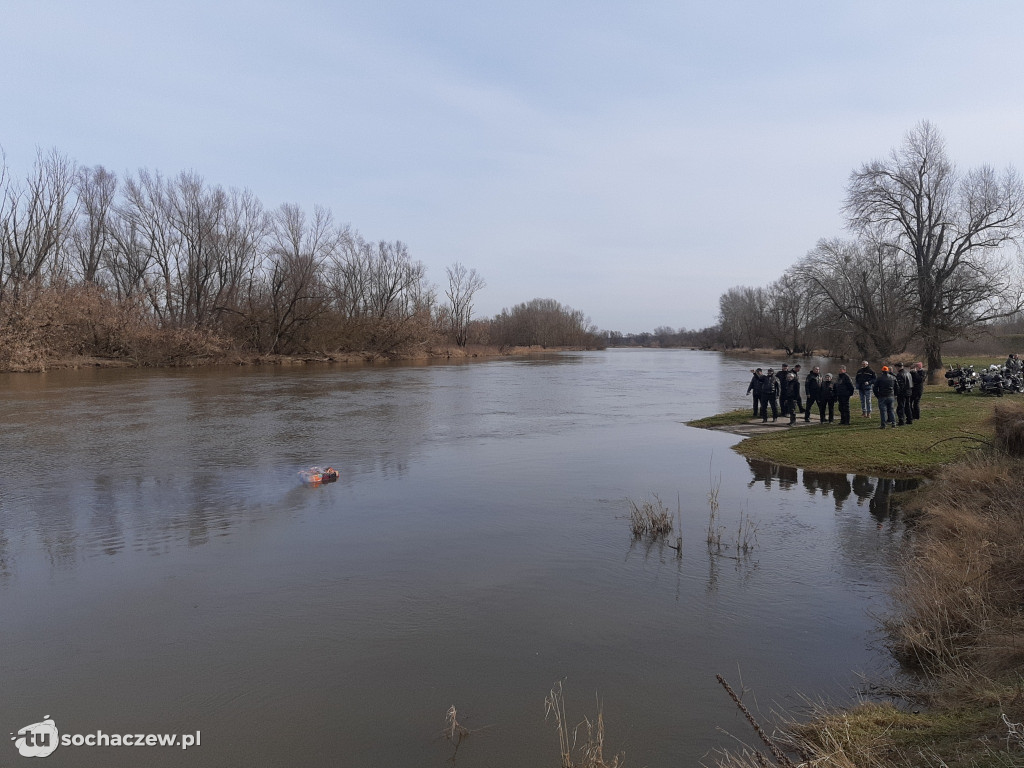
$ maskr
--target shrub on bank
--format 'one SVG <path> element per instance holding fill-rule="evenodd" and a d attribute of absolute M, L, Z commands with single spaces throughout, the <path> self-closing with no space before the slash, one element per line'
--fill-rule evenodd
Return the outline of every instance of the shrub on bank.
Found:
<path fill-rule="evenodd" d="M 163 329 L 136 304 L 114 302 L 101 287 L 88 284 L 29 287 L 16 298 L 6 301 L 0 321 L 0 370 L 24 371 L 41 370 L 66 360 L 95 359 L 122 361 L 126 364 L 143 366 L 188 365 L 225 358 L 231 346 L 227 340 L 208 330 L 189 328 Z"/>
<path fill-rule="evenodd" d="M 895 592 L 899 611 L 886 622 L 898 658 L 940 678 L 954 672 L 958 679 L 970 680 L 979 675 L 996 675 L 1018 668 L 1024 661 L 1024 507 L 1021 502 L 1024 485 L 1021 458 L 1002 454 L 977 455 L 948 468 L 916 503 L 923 509 L 912 550 L 901 569 L 901 582 Z"/>

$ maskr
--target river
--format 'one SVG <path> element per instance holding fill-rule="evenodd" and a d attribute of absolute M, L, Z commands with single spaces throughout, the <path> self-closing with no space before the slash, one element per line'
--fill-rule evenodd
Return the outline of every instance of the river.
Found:
<path fill-rule="evenodd" d="M 685 427 L 684 421 L 743 405 L 752 362 L 694 350 L 616 350 L 456 364 L 142 370 L 78 370 L 0 376 L 0 568 L 1 727 L 12 734 L 0 763 L 20 761 L 13 734 L 49 716 L 67 741 L 48 758 L 47 766 L 447 766 L 558 766 L 556 726 L 544 716 L 544 696 L 561 680 L 571 723 L 604 709 L 606 757 L 621 751 L 630 766 L 694 766 L 715 748 L 754 737 L 714 678 L 722 673 L 766 722 L 776 709 L 798 714 L 804 695 L 848 704 L 866 674 L 880 673 L 890 666 L 876 630 L 904 530 L 886 501 L 893 483 L 845 475 L 821 475 L 748 461 L 731 450 L 737 436 Z M 627 500 L 655 502 L 655 495 L 679 519 L 669 540 L 633 539 Z M 198 745 L 117 747 L 73 745 L 97 734 L 202 734 Z M 298 470 L 316 464 L 337 467 L 339 482 L 314 487 L 298 481 Z M 443 734 L 451 706 L 469 733 L 456 750 Z M 709 494 L 717 489 L 719 546 L 708 544 Z M 821 440 L 842 440 L 838 427 L 821 427 Z"/>

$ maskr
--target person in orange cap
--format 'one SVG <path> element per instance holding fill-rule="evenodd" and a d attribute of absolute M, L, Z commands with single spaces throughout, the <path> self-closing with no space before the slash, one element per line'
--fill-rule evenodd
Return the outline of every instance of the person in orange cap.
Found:
<path fill-rule="evenodd" d="M 895 409 L 895 395 L 896 381 L 888 366 L 883 366 L 881 373 L 877 378 L 873 386 L 874 394 L 878 401 L 881 422 L 879 428 L 884 429 L 888 420 L 890 427 L 896 428 Z"/>

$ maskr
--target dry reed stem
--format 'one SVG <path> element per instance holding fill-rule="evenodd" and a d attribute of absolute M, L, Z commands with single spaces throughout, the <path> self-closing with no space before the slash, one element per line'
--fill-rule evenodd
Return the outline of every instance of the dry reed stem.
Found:
<path fill-rule="evenodd" d="M 586 717 L 572 729 L 571 737 L 566 714 L 562 681 L 558 681 L 545 698 L 545 720 L 550 716 L 554 718 L 559 737 L 559 745 L 562 768 L 621 768 L 621 755 L 616 755 L 609 764 L 603 757 L 604 740 L 604 725 L 602 709 L 598 701 L 596 719 L 593 723 Z M 577 746 L 577 739 L 581 727 L 586 729 L 586 739 L 578 748 L 580 763 L 574 762 L 572 752 Z"/>
<path fill-rule="evenodd" d="M 558 681 L 552 688 L 545 699 L 545 720 L 550 716 L 554 718 L 559 737 L 559 744 L 562 768 L 572 768 L 571 752 L 572 748 L 570 741 L 569 732 L 566 715 L 562 681 Z"/>
<path fill-rule="evenodd" d="M 470 734 L 470 731 L 458 722 L 456 708 L 453 704 L 449 709 L 446 715 L 446 726 L 444 732 L 445 738 L 458 748 L 463 739 Z"/>
<path fill-rule="evenodd" d="M 768 735 L 745 706 L 721 674 L 716 674 L 716 678 L 752 726 L 757 734 L 768 747 L 770 751 L 778 763 L 785 768 L 797 768 Z"/>

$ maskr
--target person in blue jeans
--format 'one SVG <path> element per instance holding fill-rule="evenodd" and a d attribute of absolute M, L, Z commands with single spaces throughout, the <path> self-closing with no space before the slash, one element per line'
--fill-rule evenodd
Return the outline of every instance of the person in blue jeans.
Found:
<path fill-rule="evenodd" d="M 882 366 L 882 372 L 876 379 L 873 386 L 873 390 L 878 402 L 881 421 L 880 428 L 885 429 L 887 421 L 891 427 L 896 428 L 895 407 L 895 396 L 896 380 L 887 366 Z"/>
<path fill-rule="evenodd" d="M 857 372 L 855 378 L 856 389 L 860 395 L 862 407 L 862 417 L 869 417 L 871 414 L 871 409 L 872 387 L 877 377 L 875 373 L 870 367 L 867 361 L 862 361 L 862 366 Z"/>

